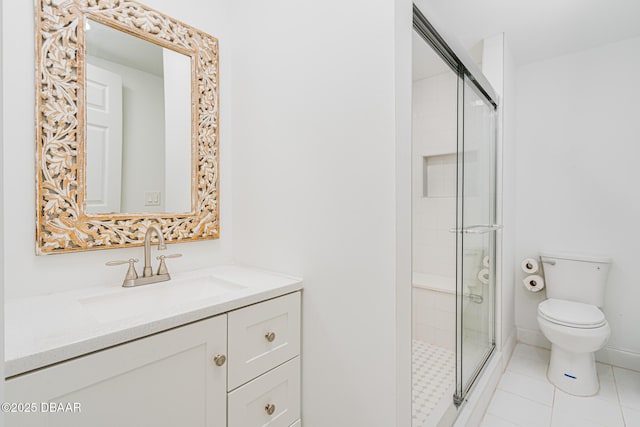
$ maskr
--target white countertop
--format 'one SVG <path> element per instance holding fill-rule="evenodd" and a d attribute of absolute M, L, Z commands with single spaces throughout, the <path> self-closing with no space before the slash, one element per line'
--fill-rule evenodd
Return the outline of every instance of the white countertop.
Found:
<path fill-rule="evenodd" d="M 5 375 L 10 377 L 75 357 L 239 308 L 302 289 L 302 282 L 300 278 L 248 267 L 226 265 L 172 275 L 171 281 L 124 289 L 118 285 L 90 287 L 78 290 L 33 297 L 12 299 L 5 302 Z M 209 281 L 217 290 L 217 294 L 208 292 Z"/>

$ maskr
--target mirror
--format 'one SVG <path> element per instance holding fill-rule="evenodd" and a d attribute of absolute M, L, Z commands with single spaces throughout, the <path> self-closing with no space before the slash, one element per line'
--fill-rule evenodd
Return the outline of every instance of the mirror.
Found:
<path fill-rule="evenodd" d="M 85 24 L 86 54 L 86 211 L 91 214 L 102 213 L 191 212 L 190 178 L 191 174 L 191 67 L 190 57 L 114 29 L 89 19 Z"/>
<path fill-rule="evenodd" d="M 38 0 L 36 9 L 37 77 L 36 151 L 37 165 L 37 208 L 36 251 L 38 255 L 65 252 L 141 245 L 148 225 L 158 224 L 168 242 L 219 238 L 218 123 L 218 43 L 215 38 L 134 1 L 78 0 Z"/>

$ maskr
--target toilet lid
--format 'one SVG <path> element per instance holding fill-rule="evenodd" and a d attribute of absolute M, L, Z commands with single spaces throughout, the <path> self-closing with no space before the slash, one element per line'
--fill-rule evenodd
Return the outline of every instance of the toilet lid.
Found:
<path fill-rule="evenodd" d="M 538 305 L 538 314 L 550 322 L 566 326 L 581 328 L 597 328 L 607 323 L 604 315 L 600 309 L 593 305 L 557 299 L 547 299 Z"/>

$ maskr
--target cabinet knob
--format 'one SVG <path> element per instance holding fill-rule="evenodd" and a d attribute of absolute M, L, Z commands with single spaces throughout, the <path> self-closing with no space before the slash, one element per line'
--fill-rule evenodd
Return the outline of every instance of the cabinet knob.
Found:
<path fill-rule="evenodd" d="M 222 366 L 225 364 L 226 360 L 226 356 L 222 354 L 217 354 L 219 355 L 214 356 L 213 360 L 216 366 Z"/>
<path fill-rule="evenodd" d="M 273 415 L 273 412 L 274 414 L 276 408 L 275 405 L 270 403 L 265 406 L 265 410 L 268 415 Z"/>
<path fill-rule="evenodd" d="M 267 332 L 265 335 L 266 340 L 269 342 L 273 342 L 275 340 L 276 336 L 275 332 Z"/>

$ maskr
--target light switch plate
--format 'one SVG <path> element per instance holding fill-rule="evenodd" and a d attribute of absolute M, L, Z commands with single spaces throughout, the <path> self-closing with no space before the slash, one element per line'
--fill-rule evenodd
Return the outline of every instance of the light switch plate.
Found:
<path fill-rule="evenodd" d="M 159 206 L 160 204 L 160 192 L 156 191 L 148 191 L 150 192 L 145 192 L 145 206 Z"/>

